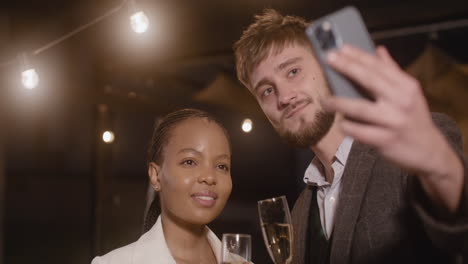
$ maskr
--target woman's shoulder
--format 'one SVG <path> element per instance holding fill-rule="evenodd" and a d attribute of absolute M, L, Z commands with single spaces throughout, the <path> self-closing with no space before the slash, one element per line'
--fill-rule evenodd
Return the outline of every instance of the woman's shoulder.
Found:
<path fill-rule="evenodd" d="M 136 263 L 140 264 L 151 263 L 156 259 L 160 260 L 164 260 L 168 263 L 175 263 L 166 244 L 162 228 L 161 220 L 159 217 L 155 225 L 148 231 L 141 236 L 137 241 L 112 251 L 102 256 L 94 258 L 91 264 L 123 264 Z"/>
<path fill-rule="evenodd" d="M 129 263 L 132 258 L 133 253 L 136 242 L 135 242 L 125 246 L 115 249 L 106 254 L 102 256 L 98 256 L 93 259 L 91 264 L 114 264 L 125 263 Z"/>

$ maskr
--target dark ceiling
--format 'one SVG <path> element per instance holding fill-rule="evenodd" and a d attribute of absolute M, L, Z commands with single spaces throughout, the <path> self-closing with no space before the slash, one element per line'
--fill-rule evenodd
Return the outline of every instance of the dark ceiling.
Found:
<path fill-rule="evenodd" d="M 162 110 L 191 102 L 194 96 L 222 74 L 228 76 L 236 85 L 231 47 L 242 31 L 252 20 L 253 15 L 268 7 L 276 8 L 283 13 L 303 16 L 308 19 L 313 19 L 347 5 L 354 5 L 359 8 L 370 31 L 377 32 L 411 26 L 416 26 L 468 18 L 468 3 L 462 0 L 432 1 L 389 1 L 385 0 L 329 1 L 242 0 L 232 1 L 200 0 L 195 1 L 183 0 L 160 1 L 154 0 L 141 0 L 136 3 L 148 15 L 151 24 L 148 33 L 138 36 L 131 31 L 128 24 L 129 10 L 125 7 L 111 16 L 60 44 L 34 57 L 37 64 L 45 67 L 41 71 L 47 73 L 43 83 L 49 81 L 49 87 L 72 80 L 74 85 L 68 85 L 75 98 L 90 101 L 110 101 L 127 106 L 129 97 L 137 104 L 129 103 L 133 107 L 146 106 Z M 31 52 L 120 5 L 121 1 L 59 1 L 55 0 L 37 1 L 18 0 L 14 1 L 3 1 L 0 13 L 0 23 L 3 27 L 0 37 L 4 39 L 0 45 L 0 61 L 10 60 L 20 52 Z M 406 64 L 422 51 L 422 45 L 428 38 L 428 34 L 394 39 L 384 39 L 379 42 L 387 45 L 401 63 Z M 463 49 L 456 55 L 464 60 L 468 57 L 464 51 L 467 41 L 467 28 L 455 31 L 450 40 L 452 50 Z M 57 68 L 62 71 L 58 75 Z"/>

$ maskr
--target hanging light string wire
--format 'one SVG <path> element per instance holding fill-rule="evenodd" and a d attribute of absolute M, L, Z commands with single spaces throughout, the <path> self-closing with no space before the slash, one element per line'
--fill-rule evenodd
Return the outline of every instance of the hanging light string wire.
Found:
<path fill-rule="evenodd" d="M 127 0 L 122 0 L 121 4 L 113 8 L 102 15 L 96 18 L 88 23 L 81 26 L 72 31 L 57 39 L 39 48 L 32 52 L 33 55 L 37 55 L 64 41 L 69 38 L 86 29 L 96 24 L 101 21 L 117 12 L 126 4 Z"/>
<path fill-rule="evenodd" d="M 372 32 L 371 37 L 375 40 L 379 40 L 392 38 L 405 36 L 417 34 L 428 33 L 446 30 L 468 26 L 468 19 L 462 19 L 458 20 L 448 21 L 443 22 L 424 25 L 411 27 L 405 27 L 397 29 Z M 88 23 L 81 26 L 61 37 L 48 43 L 45 45 L 33 51 L 31 55 L 37 55 L 55 46 L 78 33 L 92 26 L 119 11 L 123 7 L 131 0 L 123 0 L 120 4 L 98 17 Z M 0 68 L 16 63 L 16 59 L 11 59 L 6 61 L 0 62 Z"/>
<path fill-rule="evenodd" d="M 109 10 L 105 13 L 89 22 L 60 37 L 52 41 L 37 49 L 32 52 L 32 55 L 37 55 L 57 45 L 71 37 L 84 30 L 96 24 L 101 21 L 117 12 L 124 7 L 129 0 L 122 0 L 122 2 L 117 6 Z M 11 60 L 0 62 L 0 68 L 7 66 L 11 64 L 16 63 L 17 59 L 11 59 Z"/>

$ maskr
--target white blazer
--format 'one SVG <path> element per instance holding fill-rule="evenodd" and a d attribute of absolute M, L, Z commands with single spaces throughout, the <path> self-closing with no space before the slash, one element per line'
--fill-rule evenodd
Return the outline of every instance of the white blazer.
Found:
<path fill-rule="evenodd" d="M 167 246 L 162 227 L 161 216 L 159 216 L 157 221 L 151 229 L 140 237 L 136 242 L 114 250 L 103 256 L 94 258 L 91 264 L 176 264 L 176 263 Z M 221 242 L 215 234 L 207 227 L 207 238 L 219 264 L 221 260 Z"/>

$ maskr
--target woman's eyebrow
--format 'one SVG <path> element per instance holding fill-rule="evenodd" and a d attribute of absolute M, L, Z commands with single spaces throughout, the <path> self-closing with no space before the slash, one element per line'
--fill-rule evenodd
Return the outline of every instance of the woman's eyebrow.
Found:
<path fill-rule="evenodd" d="M 184 153 L 194 153 L 198 155 L 202 155 L 202 152 L 199 151 L 193 148 L 183 148 L 177 152 L 177 154 Z M 230 157 L 230 155 L 228 154 L 221 154 L 216 156 L 217 159 L 229 159 Z"/>
<path fill-rule="evenodd" d="M 196 154 L 201 155 L 201 152 L 193 148 L 184 148 L 180 150 L 179 149 L 178 154 L 181 153 L 191 152 Z"/>
<path fill-rule="evenodd" d="M 229 159 L 230 157 L 230 155 L 226 154 L 221 154 L 216 157 L 218 159 Z"/>

